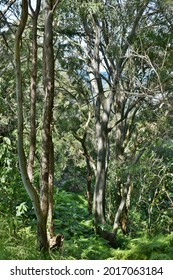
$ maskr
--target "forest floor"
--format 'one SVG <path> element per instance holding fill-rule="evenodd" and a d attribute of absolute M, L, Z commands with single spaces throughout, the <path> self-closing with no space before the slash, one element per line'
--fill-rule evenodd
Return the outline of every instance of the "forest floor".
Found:
<path fill-rule="evenodd" d="M 107 259 L 120 260 L 173 260 L 173 233 L 168 235 L 159 235 L 151 238 L 144 235 L 133 239 L 131 236 L 123 236 L 120 232 L 118 236 L 117 247 L 115 250 L 109 246 L 106 241 L 95 235 L 92 219 L 87 212 L 87 203 L 82 195 L 61 191 L 55 199 L 55 203 L 56 207 L 54 221 L 55 219 L 55 229 L 57 233 L 62 232 L 65 236 L 63 257 L 59 252 L 55 251 L 51 252 L 47 257 L 49 259 L 60 259 L 72 260 L 76 259 L 101 260 Z M 36 232 L 34 222 L 34 218 L 27 223 L 9 216 L 0 217 L 0 260 L 12 260 L 16 259 L 20 260 L 41 259 L 46 258 L 41 255 L 37 249 L 36 238 Z"/>

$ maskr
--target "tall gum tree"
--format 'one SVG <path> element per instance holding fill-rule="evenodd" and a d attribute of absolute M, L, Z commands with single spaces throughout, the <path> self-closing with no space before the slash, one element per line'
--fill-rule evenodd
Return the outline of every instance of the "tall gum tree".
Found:
<path fill-rule="evenodd" d="M 24 148 L 24 138 L 23 133 L 24 127 L 23 104 L 23 93 L 22 82 L 21 59 L 20 55 L 21 49 L 21 45 L 22 35 L 24 31 L 27 22 L 28 14 L 28 0 L 22 0 L 22 9 L 20 22 L 15 35 L 15 47 L 14 51 L 15 61 L 16 86 L 17 103 L 18 135 L 18 150 L 19 162 L 20 170 L 24 186 L 32 202 L 37 219 L 38 235 L 40 249 L 48 249 L 47 240 L 47 235 L 45 226 L 43 222 L 43 215 L 42 210 L 40 206 L 40 200 L 37 191 L 32 184 L 28 175 L 27 168 L 27 162 L 25 153 Z"/>
<path fill-rule="evenodd" d="M 119 90 L 119 86 L 123 70 L 125 69 L 128 58 L 127 54 L 134 39 L 141 19 L 149 1 L 141 1 L 141 3 L 136 5 L 129 23 L 125 26 L 126 30 L 122 27 L 124 34 L 122 37 L 121 47 L 117 37 L 121 35 L 115 29 L 120 27 L 116 26 L 116 18 L 111 18 L 107 12 L 106 8 L 113 7 L 113 11 L 120 11 L 126 3 L 127 1 L 121 4 L 115 3 L 115 7 L 110 0 L 110 7 L 108 2 L 102 1 L 99 4 L 88 1 L 91 6 L 88 10 L 85 4 L 83 6 L 86 10 L 81 13 L 81 19 L 85 33 L 85 40 L 87 48 L 88 73 L 90 80 L 92 94 L 94 98 L 95 126 L 97 149 L 97 157 L 96 178 L 93 203 L 94 221 L 96 227 L 96 231 L 102 236 L 110 241 L 113 246 L 117 230 L 117 226 L 119 223 L 120 215 L 123 210 L 128 192 L 131 175 L 128 176 L 126 185 L 123 192 L 122 200 L 118 209 L 118 212 L 115 216 L 115 220 L 112 232 L 107 232 L 106 230 L 102 230 L 106 222 L 105 211 L 105 197 L 107 182 L 107 177 L 109 158 L 109 134 L 111 130 L 111 126 L 110 124 L 113 108 L 119 108 L 116 111 L 116 126 L 122 122 L 121 115 L 122 106 L 118 106 L 118 102 L 121 103 L 121 93 Z M 122 118 L 126 119 L 131 110 L 130 106 Z M 117 138 L 117 149 L 123 148 L 118 146 L 118 142 L 122 135 Z M 106 89 L 104 84 L 106 80 L 107 87 Z M 117 49 L 116 54 L 113 48 Z M 106 75 L 102 72 L 106 71 Z"/>
<path fill-rule="evenodd" d="M 38 25 L 37 27 L 38 22 L 38 18 L 40 10 L 41 0 L 37 0 L 36 3 L 36 8 L 35 10 L 33 9 L 31 4 L 31 0 L 29 0 L 29 7 L 31 12 L 32 30 L 32 66 L 31 70 L 30 89 L 30 145 L 29 150 L 28 165 L 27 169 L 30 180 L 31 182 L 33 178 L 33 172 L 35 155 L 36 145 L 36 110 L 37 90 L 37 72 L 38 56 L 37 31 Z"/>
<path fill-rule="evenodd" d="M 16 86 L 18 127 L 18 151 L 20 170 L 24 186 L 32 202 L 37 220 L 39 250 L 48 251 L 50 239 L 54 235 L 52 214 L 53 212 L 53 195 L 54 161 L 54 157 L 52 135 L 53 105 L 54 93 L 54 61 L 53 38 L 53 13 L 56 6 L 60 1 L 56 1 L 53 6 L 53 1 L 43 0 L 44 29 L 43 52 L 43 58 L 44 62 L 43 67 L 44 99 L 43 103 L 42 126 L 42 147 L 40 167 L 41 171 L 41 175 L 40 194 L 35 186 L 34 186 L 32 181 L 36 139 L 36 129 L 35 125 L 36 111 L 36 105 L 37 61 L 37 23 L 41 1 L 37 0 L 36 11 L 32 9 L 31 3 L 29 0 L 33 23 L 33 45 L 32 60 L 31 83 L 31 120 L 30 143 L 30 150 L 28 163 L 24 149 L 24 119 L 23 84 L 23 80 L 21 68 L 21 44 L 22 36 L 26 26 L 28 15 L 28 0 L 22 0 L 22 6 L 20 22 L 15 35 L 15 46 L 14 50 L 15 62 Z"/>
<path fill-rule="evenodd" d="M 41 208 L 43 212 L 45 227 L 48 221 L 49 232 L 52 237 L 53 233 L 52 214 L 53 200 L 53 178 L 54 176 L 53 171 L 54 155 L 53 151 L 52 134 L 53 107 L 54 93 L 54 61 L 53 38 L 53 8 L 54 10 L 53 1 L 43 0 L 44 22 L 44 30 L 43 53 L 43 74 L 44 72 L 43 79 L 45 95 L 43 112 L 42 125 L 42 143 L 41 166 L 41 186 L 40 190 Z"/>

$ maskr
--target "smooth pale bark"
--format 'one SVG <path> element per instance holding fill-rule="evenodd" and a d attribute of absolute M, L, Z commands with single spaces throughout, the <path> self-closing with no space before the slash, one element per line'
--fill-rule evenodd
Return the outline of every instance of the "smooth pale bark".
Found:
<path fill-rule="evenodd" d="M 94 202 L 93 200 L 94 206 L 94 217 L 95 223 L 96 225 L 105 223 L 105 194 L 106 186 L 107 166 L 107 144 L 108 146 L 107 138 L 108 136 L 104 132 L 102 126 L 103 125 L 99 123 L 98 122 L 96 126 L 97 140 L 97 148 L 98 154 L 96 172 L 96 179 L 94 195 Z"/>
<path fill-rule="evenodd" d="M 92 40 L 88 35 L 87 41 L 90 59 L 88 70 L 90 77 L 92 92 L 95 99 L 94 107 L 95 111 L 95 118 L 97 153 L 96 176 L 96 180 L 94 193 L 93 204 L 94 222 L 96 227 L 100 224 L 105 224 L 105 200 L 106 180 L 107 172 L 108 138 L 108 132 L 107 128 L 109 117 L 109 113 L 105 107 L 106 102 L 104 98 L 104 92 L 100 72 L 100 68 L 99 49 L 101 38 L 101 28 L 97 19 L 93 16 L 93 28 L 95 35 L 94 46 L 92 55 L 90 52 L 90 40 Z M 84 20 L 83 23 L 87 35 L 91 33 L 87 31 L 91 28 L 87 25 L 87 20 Z M 101 113 L 102 108 L 104 111 L 103 116 Z"/>
<path fill-rule="evenodd" d="M 123 189 L 123 192 L 120 204 L 117 211 L 115 216 L 113 228 L 113 232 L 116 232 L 119 226 L 120 217 L 123 212 L 123 210 L 125 206 L 127 198 L 127 197 L 129 190 L 131 182 L 132 176 L 133 175 L 129 174 L 127 180 L 126 184 Z"/>
<path fill-rule="evenodd" d="M 120 57 L 116 57 L 115 60 L 107 55 L 107 47 L 109 47 L 109 39 L 107 34 L 110 34 L 107 22 L 98 18 L 96 14 L 93 13 L 91 22 L 86 18 L 82 18 L 86 36 L 86 40 L 88 48 L 88 56 L 89 60 L 88 65 L 88 70 L 94 102 L 96 136 L 97 150 L 97 156 L 96 179 L 93 202 L 94 220 L 97 232 L 106 239 L 110 238 L 111 243 L 114 244 L 113 240 L 116 234 L 117 225 L 119 222 L 120 214 L 124 208 L 126 201 L 128 191 L 129 177 L 127 179 L 127 183 L 124 189 L 124 193 L 116 214 L 115 215 L 115 221 L 112 233 L 108 233 L 102 230 L 98 227 L 105 223 L 105 197 L 109 156 L 109 133 L 111 130 L 109 126 L 111 112 L 113 104 L 116 106 L 116 96 L 121 94 L 118 90 L 118 85 L 120 81 L 121 74 L 126 64 L 127 60 L 126 54 L 129 47 L 132 43 L 134 38 L 140 21 L 149 1 L 148 0 L 142 2 L 134 17 L 134 21 L 132 23 L 132 27 L 130 28 L 125 42 L 122 46 L 122 52 Z M 101 62 L 103 59 L 108 71 L 108 79 L 107 79 L 110 89 L 109 93 L 105 93 L 102 82 L 103 80 L 100 69 Z M 104 38 L 106 45 L 102 44 L 102 38 Z M 121 141 L 121 135 L 116 138 Z M 123 149 L 120 153 L 123 154 Z M 123 117 L 126 119 L 127 115 Z M 120 123 L 121 119 L 117 122 Z M 102 55 L 99 55 L 101 51 Z"/>

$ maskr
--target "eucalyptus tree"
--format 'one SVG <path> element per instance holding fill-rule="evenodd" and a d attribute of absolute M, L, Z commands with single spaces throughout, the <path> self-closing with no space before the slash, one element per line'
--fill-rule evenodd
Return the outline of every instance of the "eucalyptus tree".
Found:
<path fill-rule="evenodd" d="M 91 90 L 94 99 L 95 129 L 96 133 L 97 153 L 96 181 L 95 186 L 93 206 L 94 216 L 94 221 L 98 232 L 106 238 L 113 242 L 118 227 L 119 219 L 125 204 L 129 186 L 130 177 L 128 177 L 127 182 L 122 190 L 123 196 L 115 218 L 113 229 L 113 233 L 106 233 L 100 226 L 106 224 L 105 209 L 105 198 L 107 179 L 107 175 L 109 159 L 109 143 L 110 133 L 115 127 L 116 157 L 124 156 L 123 146 L 127 133 L 127 128 L 123 136 L 123 126 L 128 122 L 125 122 L 130 115 L 131 111 L 134 110 L 134 115 L 131 116 L 132 120 L 137 111 L 136 107 L 139 102 L 139 98 L 129 98 L 122 87 L 123 75 L 125 80 L 127 75 L 126 71 L 129 60 L 131 47 L 143 16 L 146 12 L 149 1 L 133 2 L 124 1 L 121 3 L 118 1 L 103 1 L 95 2 L 87 1 L 85 4 L 83 1 L 79 11 L 85 35 L 84 36 L 85 43 L 87 50 L 86 56 L 88 74 L 90 78 Z M 133 9 L 129 10 L 133 3 Z"/>
<path fill-rule="evenodd" d="M 71 12 L 66 6 L 65 17 L 60 19 L 60 26 L 59 31 L 65 38 L 65 46 L 70 45 L 74 48 L 81 47 L 82 51 L 75 59 L 78 63 L 78 77 L 83 70 L 88 78 L 87 86 L 91 94 L 87 98 L 95 118 L 95 124 L 96 146 L 97 152 L 96 177 L 93 206 L 94 220 L 97 232 L 114 243 L 116 233 L 124 210 L 128 209 L 127 197 L 130 198 L 132 175 L 132 171 L 129 170 L 126 174 L 126 179 L 120 180 L 115 188 L 120 195 L 120 199 L 116 207 L 116 212 L 114 213 L 113 228 L 111 233 L 101 230 L 105 227 L 106 221 L 106 203 L 105 198 L 107 182 L 107 176 L 110 159 L 116 158 L 116 167 L 125 165 L 130 162 L 134 165 L 138 162 L 142 154 L 145 149 L 146 143 L 135 145 L 130 139 L 134 138 L 135 124 L 135 119 L 151 91 L 157 92 L 148 81 L 152 78 L 149 73 L 155 70 L 151 62 L 145 54 L 145 49 L 143 53 L 137 52 L 140 48 L 140 42 L 136 45 L 138 35 L 145 25 L 151 23 L 153 13 L 157 13 L 155 1 L 81 1 L 71 2 Z M 66 49 L 67 71 L 71 70 L 70 58 L 72 53 Z M 156 86 L 157 88 L 159 78 L 156 73 Z M 77 136 L 82 144 L 84 138 Z M 84 65 L 81 70 L 79 62 Z M 145 64 L 147 68 L 141 68 Z M 74 76 L 70 72 L 69 77 Z M 65 60 L 63 55 L 61 60 Z"/>
<path fill-rule="evenodd" d="M 44 94 L 42 120 L 41 148 L 40 167 L 41 178 L 40 181 L 40 192 L 38 187 L 35 187 L 32 178 L 35 154 L 36 132 L 36 108 L 37 70 L 37 25 L 41 1 L 37 0 L 35 11 L 32 7 L 31 2 L 32 1 L 22 0 L 22 8 L 20 22 L 17 29 L 15 37 L 15 50 L 14 48 L 15 60 L 16 86 L 18 116 L 18 150 L 20 170 L 24 186 L 31 199 L 37 219 L 39 245 L 41 250 L 48 250 L 49 245 L 49 241 L 54 233 L 52 226 L 52 214 L 53 180 L 54 176 L 53 171 L 53 164 L 54 160 L 53 155 L 52 129 L 53 111 L 54 87 L 54 61 L 53 38 L 53 16 L 54 10 L 59 1 L 54 4 L 50 1 L 43 1 L 44 36 L 43 39 L 43 82 Z M 31 119 L 30 142 L 30 150 L 28 164 L 27 163 L 27 158 L 24 147 L 24 108 L 23 85 L 23 78 L 21 66 L 21 40 L 26 27 L 28 15 L 28 2 L 30 7 L 33 25 L 32 29 L 33 33 L 32 69 L 31 74 Z M 47 231 L 47 225 L 49 232 Z"/>
<path fill-rule="evenodd" d="M 138 139 L 135 121 L 142 112 L 142 108 L 146 108 L 149 99 L 162 92 L 162 83 L 160 79 L 159 70 L 160 64 L 156 65 L 148 50 L 149 50 L 143 39 L 148 40 L 147 36 L 147 32 L 151 32 L 152 25 L 152 21 L 157 18 L 155 31 L 159 26 L 158 14 L 160 16 L 159 1 L 82 1 L 81 6 L 77 0 L 76 7 L 80 19 L 77 31 L 74 26 L 70 28 L 75 38 L 78 37 L 85 54 L 83 57 L 90 83 L 91 100 L 93 100 L 93 109 L 95 117 L 95 126 L 97 149 L 97 157 L 96 180 L 94 198 L 94 216 L 96 228 L 100 233 L 106 236 L 99 226 L 106 224 L 105 201 L 108 168 L 110 159 L 116 158 L 116 168 L 129 164 L 136 165 L 145 150 L 146 146 L 150 144 L 150 140 L 140 143 Z M 131 194 L 132 171 L 129 170 L 124 177 L 127 179 L 116 180 L 117 184 L 116 189 L 120 196 L 120 200 L 116 206 L 116 212 L 113 224 L 113 234 L 107 236 L 114 238 L 119 224 L 125 211 L 126 216 L 130 201 L 127 202 Z M 155 44 L 152 37 L 150 44 Z M 111 155 L 109 145 L 111 142 Z M 75 9 L 74 5 L 71 6 Z"/>
<path fill-rule="evenodd" d="M 171 54 L 169 48 L 170 32 L 167 28 L 163 19 L 163 7 L 160 1 L 83 1 L 79 4 L 78 0 L 72 7 L 78 12 L 79 18 L 79 22 L 76 29 L 72 24 L 68 29 L 69 33 L 66 35 L 72 34 L 84 50 L 83 59 L 85 62 L 85 70 L 89 81 L 90 99 L 95 118 L 95 129 L 97 152 L 96 179 L 93 204 L 94 220 L 97 232 L 107 239 L 114 243 L 117 230 L 120 223 L 125 233 L 127 224 L 127 217 L 131 199 L 133 171 L 146 149 L 150 146 L 154 139 L 139 136 L 137 123 L 142 115 L 145 115 L 147 108 L 153 108 L 153 102 L 158 101 L 157 106 L 162 103 L 163 99 L 158 97 L 166 93 L 166 84 L 164 81 L 164 73 L 168 65 L 166 61 Z M 116 193 L 114 206 L 114 217 L 111 221 L 112 227 L 112 232 L 105 231 L 107 214 L 105 210 L 109 208 L 105 198 L 106 192 L 108 172 L 117 173 L 114 177 L 114 186 Z M 114 169 L 109 170 L 110 161 L 115 161 Z M 162 34 L 166 28 L 168 32 L 167 35 Z M 66 19 L 71 18 L 72 14 L 68 14 Z M 167 13 L 167 18 L 170 26 L 170 19 Z M 118 173 L 120 169 L 123 174 Z"/>

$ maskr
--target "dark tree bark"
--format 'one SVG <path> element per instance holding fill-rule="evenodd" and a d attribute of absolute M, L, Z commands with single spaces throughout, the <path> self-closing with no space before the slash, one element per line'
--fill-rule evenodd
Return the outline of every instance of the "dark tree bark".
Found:
<path fill-rule="evenodd" d="M 42 143 L 41 166 L 41 186 L 40 199 L 41 207 L 43 214 L 45 226 L 47 225 L 48 213 L 49 215 L 49 223 L 48 223 L 50 227 L 49 232 L 53 233 L 52 223 L 50 215 L 52 215 L 52 211 L 53 203 L 52 199 L 53 193 L 53 176 L 54 178 L 53 169 L 53 162 L 54 160 L 53 155 L 52 130 L 53 111 L 54 89 L 54 61 L 53 38 L 53 6 L 52 1 L 48 0 L 43 0 L 44 20 L 45 23 L 44 30 L 43 55 L 44 67 L 43 71 L 45 76 L 43 78 L 45 95 L 44 104 L 42 123 Z"/>
<path fill-rule="evenodd" d="M 35 12 L 32 8 L 30 1 L 29 0 L 29 4 L 31 11 L 32 15 L 31 20 L 32 18 L 32 67 L 31 71 L 30 92 L 30 144 L 28 162 L 28 175 L 30 179 L 31 183 L 32 182 L 33 176 L 33 171 L 35 154 L 36 144 L 36 104 L 37 84 L 37 47 L 38 49 L 37 42 L 37 25 L 38 17 L 40 10 L 41 0 L 37 0 L 37 4 Z"/>

